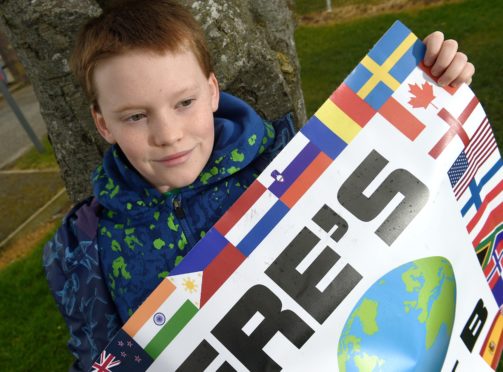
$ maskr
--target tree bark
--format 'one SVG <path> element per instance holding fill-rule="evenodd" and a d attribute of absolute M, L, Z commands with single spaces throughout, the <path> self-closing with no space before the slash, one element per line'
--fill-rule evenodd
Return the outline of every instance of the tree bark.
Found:
<path fill-rule="evenodd" d="M 11 42 L 25 68 L 28 77 L 31 82 L 40 105 L 40 110 L 47 127 L 47 131 L 55 153 L 68 194 L 73 201 L 78 201 L 91 193 L 90 181 L 91 173 L 100 160 L 106 147 L 95 131 L 84 94 L 75 82 L 69 70 L 68 61 L 69 54 L 80 25 L 92 16 L 99 14 L 101 10 L 94 1 L 83 0 L 71 1 L 45 0 L 41 1 L 19 0 L 0 0 L 0 23 Z"/>
<path fill-rule="evenodd" d="M 23 64 L 39 101 L 41 110 L 69 196 L 75 202 L 91 194 L 90 174 L 100 161 L 107 146 L 95 131 L 84 94 L 71 75 L 68 66 L 68 58 L 78 30 L 86 20 L 99 14 L 102 8 L 118 0 L 39 0 L 0 0 L 0 26 L 7 35 Z M 292 111 L 299 127 L 306 119 L 303 97 L 300 86 L 300 71 L 294 43 L 294 26 L 290 0 L 181 0 L 194 14 L 205 30 L 215 69 L 221 88 L 242 98 L 249 103 L 265 118 L 273 119 Z"/>

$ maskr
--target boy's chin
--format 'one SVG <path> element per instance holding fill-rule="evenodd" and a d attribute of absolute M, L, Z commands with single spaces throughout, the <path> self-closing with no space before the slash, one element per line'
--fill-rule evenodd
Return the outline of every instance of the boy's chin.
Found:
<path fill-rule="evenodd" d="M 175 182 L 172 182 L 168 185 L 166 185 L 156 186 L 156 189 L 162 193 L 164 193 L 178 189 L 183 188 L 192 184 L 197 178 L 196 176 L 195 178 L 191 179 L 183 180 L 179 180 Z"/>

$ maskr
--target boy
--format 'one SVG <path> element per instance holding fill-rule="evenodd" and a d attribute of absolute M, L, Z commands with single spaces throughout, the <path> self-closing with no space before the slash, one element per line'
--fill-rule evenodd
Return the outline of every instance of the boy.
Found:
<path fill-rule="evenodd" d="M 262 120 L 250 106 L 229 94 L 219 92 L 218 82 L 213 72 L 202 32 L 188 11 L 170 0 L 127 1 L 86 24 L 79 36 L 71 63 L 73 71 L 83 86 L 91 103 L 91 112 L 98 131 L 112 145 L 93 175 L 93 196 L 74 207 L 44 251 L 44 264 L 51 289 L 70 330 L 69 348 L 77 359 L 73 370 L 88 369 L 94 359 L 118 330 L 160 282 L 237 199 L 295 133 L 290 115 L 271 123 Z M 442 33 L 428 35 L 425 62 L 444 84 L 459 84 L 471 80 L 474 68 L 458 50 L 455 42 L 443 40 Z"/>

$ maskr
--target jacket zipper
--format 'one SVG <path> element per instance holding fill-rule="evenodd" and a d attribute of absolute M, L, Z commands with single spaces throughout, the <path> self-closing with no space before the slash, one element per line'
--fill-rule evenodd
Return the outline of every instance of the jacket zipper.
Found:
<path fill-rule="evenodd" d="M 178 194 L 177 196 L 175 196 L 172 203 L 173 205 L 175 215 L 178 219 L 182 219 L 185 218 L 185 214 L 183 209 L 182 206 L 181 199 Z"/>
<path fill-rule="evenodd" d="M 191 232 L 193 231 L 186 217 L 186 215 L 182 206 L 182 198 L 180 194 L 174 197 L 172 202 L 174 214 L 178 220 L 187 240 L 191 247 L 195 245 L 197 241 Z"/>

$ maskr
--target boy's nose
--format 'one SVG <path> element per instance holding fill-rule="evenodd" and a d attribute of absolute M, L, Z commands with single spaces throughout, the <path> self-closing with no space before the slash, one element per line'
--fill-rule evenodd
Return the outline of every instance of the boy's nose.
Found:
<path fill-rule="evenodd" d="M 158 146 L 165 146 L 172 145 L 179 141 L 183 136 L 183 130 L 181 125 L 176 119 L 168 117 L 167 115 L 163 115 L 162 117 L 158 117 L 151 123 L 150 132 L 151 141 L 153 145 Z"/>

